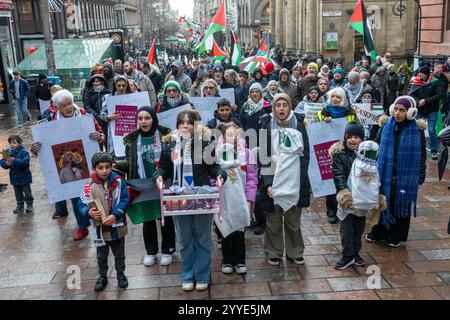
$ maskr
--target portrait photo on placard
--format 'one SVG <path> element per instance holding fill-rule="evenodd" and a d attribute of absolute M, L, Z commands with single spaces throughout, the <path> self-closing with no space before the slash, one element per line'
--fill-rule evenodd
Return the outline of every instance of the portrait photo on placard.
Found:
<path fill-rule="evenodd" d="M 76 140 L 60 144 L 52 145 L 52 149 L 53 155 L 58 172 L 59 177 L 61 184 L 63 184 L 75 181 L 84 179 L 89 178 L 90 175 L 82 140 Z"/>

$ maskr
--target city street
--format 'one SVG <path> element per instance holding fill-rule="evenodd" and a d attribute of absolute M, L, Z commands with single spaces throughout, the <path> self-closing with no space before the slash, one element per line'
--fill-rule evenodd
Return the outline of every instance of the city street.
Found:
<path fill-rule="evenodd" d="M 302 214 L 302 229 L 305 246 L 306 266 L 299 266 L 285 260 L 277 267 L 269 265 L 265 258 L 262 244 L 264 236 L 255 236 L 252 230 L 246 230 L 246 247 L 248 273 L 244 276 L 235 274 L 226 275 L 221 272 L 221 250 L 215 247 L 213 254 L 211 287 L 205 291 L 184 292 L 181 288 L 181 266 L 179 253 L 175 253 L 175 262 L 167 267 L 156 266 L 146 267 L 141 263 L 145 252 L 141 225 L 131 225 L 126 240 L 126 274 L 130 283 L 127 290 L 118 289 L 111 253 L 109 261 L 109 283 L 105 290 L 98 294 L 93 291 L 97 275 L 96 249 L 92 247 L 90 237 L 78 242 L 72 240 L 72 234 L 76 227 L 76 222 L 72 212 L 67 218 L 52 221 L 53 205 L 47 204 L 47 198 L 38 160 L 31 159 L 31 168 L 33 175 L 32 191 L 35 198 L 35 214 L 12 214 L 15 204 L 14 191 L 11 185 L 0 194 L 0 299 L 132 299 L 153 300 L 186 299 L 378 299 L 386 300 L 405 299 L 450 299 L 450 236 L 447 232 L 447 224 L 450 213 L 450 192 L 447 188 L 450 175 L 448 168 L 442 182 L 437 181 L 436 162 L 427 161 L 427 178 L 425 184 L 420 187 L 417 217 L 412 219 L 408 242 L 397 248 L 388 248 L 385 243 L 370 244 L 363 240 L 362 257 L 369 263 L 366 268 L 353 266 L 343 271 L 336 271 L 334 266 L 340 255 L 339 225 L 330 225 L 326 217 L 325 200 L 314 199 L 311 206 Z M 7 137 L 12 134 L 22 134 L 25 146 L 28 150 L 32 141 L 29 125 L 21 129 L 11 127 L 13 120 L 4 120 L 0 125 L 0 148 L 7 147 Z M 379 267 L 381 276 L 380 289 L 368 289 L 366 269 L 372 265 Z M 81 289 L 71 289 L 67 287 L 67 279 L 71 274 L 66 271 L 71 266 L 78 266 L 81 271 Z M 0 170 L 0 182 L 9 183 L 8 171 Z"/>

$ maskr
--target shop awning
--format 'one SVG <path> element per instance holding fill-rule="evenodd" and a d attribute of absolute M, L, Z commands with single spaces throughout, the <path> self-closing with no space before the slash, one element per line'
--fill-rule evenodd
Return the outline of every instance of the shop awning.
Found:
<path fill-rule="evenodd" d="M 113 40 L 109 38 L 84 39 L 58 39 L 53 41 L 54 47 L 57 72 L 58 73 L 64 70 L 77 69 L 89 69 L 94 66 L 97 61 L 101 63 L 112 57 L 112 52 L 111 45 Z M 32 73 L 48 73 L 46 54 L 44 45 L 19 63 L 18 67 L 16 68 L 25 74 Z"/>

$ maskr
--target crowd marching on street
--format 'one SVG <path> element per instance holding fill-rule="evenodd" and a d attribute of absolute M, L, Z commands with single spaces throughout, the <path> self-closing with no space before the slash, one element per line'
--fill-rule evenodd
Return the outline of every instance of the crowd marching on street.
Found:
<path fill-rule="evenodd" d="M 156 187 L 163 185 L 178 194 L 211 186 L 221 189 L 221 222 L 217 214 L 193 214 L 166 216 L 162 226 L 160 202 L 146 208 L 149 218 L 141 222 L 145 248 L 143 264 L 147 267 L 172 264 L 175 251 L 180 253 L 182 264 L 182 290 L 207 290 L 211 277 L 211 257 L 214 240 L 222 251 L 222 273 L 247 273 L 244 230 L 251 227 L 255 234 L 264 234 L 264 250 L 268 264 L 279 265 L 284 256 L 299 266 L 305 264 L 301 222 L 302 209 L 309 207 L 312 194 L 309 172 L 312 143 L 307 130 L 309 125 L 322 122 L 330 124 L 343 118 L 347 120 L 343 137 L 328 148 L 336 194 L 324 196 L 329 224 L 340 224 L 342 255 L 334 267 L 340 271 L 350 266 L 363 267 L 367 264 L 359 253 L 364 239 L 370 243 L 385 241 L 387 246 L 395 248 L 408 240 L 411 217 L 415 217 L 419 186 L 425 182 L 427 147 L 433 161 L 439 159 L 439 142 L 436 128 L 442 116 L 442 128 L 450 122 L 450 60 L 428 62 L 422 59 L 415 71 L 407 64 L 395 63 L 389 52 L 373 60 L 367 56 L 351 63 L 321 57 L 300 58 L 284 54 L 281 49 L 273 48 L 271 54 L 272 62 L 250 71 L 231 65 L 229 60 L 218 61 L 206 54 L 198 55 L 187 46 L 166 46 L 163 58 L 153 65 L 130 50 L 124 59 L 96 64 L 91 70 L 80 102 L 69 90 L 49 82 L 45 74 L 40 75 L 35 98 L 51 102 L 48 109 L 39 116 L 40 123 L 75 117 L 92 117 L 95 129 L 88 137 L 99 143 L 99 149 L 88 162 L 91 174 L 78 197 L 56 202 L 52 219 L 60 219 L 70 215 L 66 200 L 71 200 L 78 227 L 72 236 L 76 242 L 91 236 L 90 225 L 100 226 L 102 245 L 97 246 L 98 278 L 94 291 L 103 291 L 107 285 L 109 247 L 113 252 L 119 288 L 128 288 L 125 272 L 125 245 L 128 211 L 134 210 L 130 183 L 145 178 Z M 13 214 L 31 214 L 33 210 L 32 179 L 29 159 L 41 157 L 43 141 L 33 141 L 30 151 L 24 148 L 21 135 L 10 135 L 0 166 L 9 171 L 17 205 Z M 150 104 L 137 109 L 137 128 L 124 136 L 125 156 L 117 156 L 110 124 L 121 119 L 121 113 L 109 113 L 107 100 L 113 97 L 138 92 L 147 93 Z M 15 70 L 8 89 L 14 97 L 17 114 L 17 125 L 20 129 L 32 120 L 26 104 L 30 88 L 19 72 Z M 375 126 L 362 123 L 352 106 L 355 102 L 381 105 L 384 112 Z M 215 105 L 210 105 L 211 119 L 202 119 L 191 99 L 221 97 Z M 187 105 L 174 117 L 173 130 L 159 122 L 162 113 Z M 59 172 L 61 181 L 77 181 L 83 172 L 74 168 Z M 302 112 L 308 103 L 321 104 L 313 119 Z M 234 89 L 234 101 L 220 95 L 223 89 Z M 257 48 L 244 46 L 243 57 L 255 55 Z M 256 146 L 251 140 L 244 132 L 257 132 Z M 373 226 L 368 234 L 362 235 L 368 222 Z M 72 160 L 68 157 L 60 161 L 69 167 Z M 357 177 L 366 173 L 366 183 Z M 216 161 L 208 161 L 205 155 L 211 156 Z M 161 243 L 157 240 L 160 226 Z M 202 156 L 198 159 L 197 148 Z"/>

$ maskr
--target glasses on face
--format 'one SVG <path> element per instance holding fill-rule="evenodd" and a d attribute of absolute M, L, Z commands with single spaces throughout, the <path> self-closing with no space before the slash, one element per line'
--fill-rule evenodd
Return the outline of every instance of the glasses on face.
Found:
<path fill-rule="evenodd" d="M 165 92 L 170 93 L 174 93 L 179 92 L 175 89 L 169 89 Z"/>

